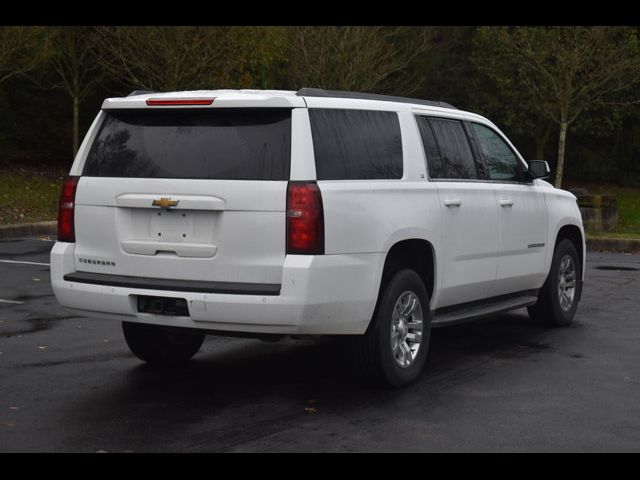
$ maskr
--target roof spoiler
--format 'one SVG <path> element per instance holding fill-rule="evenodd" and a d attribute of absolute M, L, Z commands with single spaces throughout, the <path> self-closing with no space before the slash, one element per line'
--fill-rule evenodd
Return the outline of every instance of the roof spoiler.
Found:
<path fill-rule="evenodd" d="M 159 93 L 159 92 L 151 90 L 135 90 L 131 92 L 126 96 L 128 97 L 140 95 L 142 95 L 154 93 Z"/>
<path fill-rule="evenodd" d="M 447 102 L 418 99 L 405 97 L 378 94 L 331 90 L 327 90 L 318 88 L 301 88 L 296 94 L 297 96 L 318 97 L 343 98 L 372 100 L 419 104 L 444 108 L 457 109 L 457 108 Z"/>

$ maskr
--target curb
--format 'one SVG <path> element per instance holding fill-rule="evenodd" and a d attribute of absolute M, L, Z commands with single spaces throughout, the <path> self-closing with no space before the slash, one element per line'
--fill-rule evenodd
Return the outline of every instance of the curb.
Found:
<path fill-rule="evenodd" d="M 601 238 L 591 238 L 587 237 L 586 242 L 587 250 L 591 251 L 610 252 L 636 253 L 640 253 L 640 239 Z"/>
<path fill-rule="evenodd" d="M 57 235 L 57 221 L 47 221 L 45 222 L 28 223 L 22 224 L 0 225 L 0 239 L 4 239 L 8 238 L 35 235 Z"/>

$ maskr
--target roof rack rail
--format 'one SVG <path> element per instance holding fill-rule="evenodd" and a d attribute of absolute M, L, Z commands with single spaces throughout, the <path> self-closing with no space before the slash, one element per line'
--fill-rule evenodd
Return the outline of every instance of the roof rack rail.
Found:
<path fill-rule="evenodd" d="M 448 103 L 440 101 L 435 101 L 388 95 L 367 93 L 353 92 L 346 91 L 328 90 L 317 88 L 302 88 L 296 92 L 296 96 L 320 97 L 341 98 L 360 99 L 384 101 L 390 101 L 404 103 L 409 103 L 433 106 L 444 108 L 457 109 L 456 107 Z"/>
<path fill-rule="evenodd" d="M 127 95 L 127 97 L 141 95 L 154 93 L 158 93 L 157 91 L 149 90 L 134 90 Z"/>

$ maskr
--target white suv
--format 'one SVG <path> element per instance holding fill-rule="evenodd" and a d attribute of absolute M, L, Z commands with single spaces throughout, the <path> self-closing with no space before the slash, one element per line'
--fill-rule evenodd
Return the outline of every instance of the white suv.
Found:
<path fill-rule="evenodd" d="M 363 377 L 397 387 L 417 378 L 426 360 L 431 329 L 526 306 L 531 317 L 557 326 L 571 322 L 580 299 L 585 259 L 584 231 L 575 196 L 540 180 L 550 174 L 545 161 L 526 162 L 500 130 L 487 119 L 440 102 L 304 88 L 298 92 L 229 90 L 131 94 L 127 97 L 106 99 L 78 152 L 61 195 L 58 240 L 51 253 L 52 287 L 60 304 L 79 315 L 122 320 L 126 341 L 135 355 L 148 362 L 167 364 L 189 360 L 199 349 L 207 332 L 270 337 L 277 335 L 352 335 L 355 364 Z"/>

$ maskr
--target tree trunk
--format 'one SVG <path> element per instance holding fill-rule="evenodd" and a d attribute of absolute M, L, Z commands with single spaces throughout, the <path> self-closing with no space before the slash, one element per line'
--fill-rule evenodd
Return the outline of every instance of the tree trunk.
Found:
<path fill-rule="evenodd" d="M 567 120 L 562 120 L 560 123 L 560 129 L 558 149 L 558 155 L 556 171 L 555 182 L 555 188 L 561 188 L 562 184 L 564 167 L 565 153 L 566 136 L 568 125 Z"/>
<path fill-rule="evenodd" d="M 73 154 L 74 160 L 77 153 L 79 145 L 78 146 L 79 126 L 79 100 L 77 95 L 74 95 L 72 100 L 73 102 L 73 119 L 72 123 L 73 147 Z"/>

